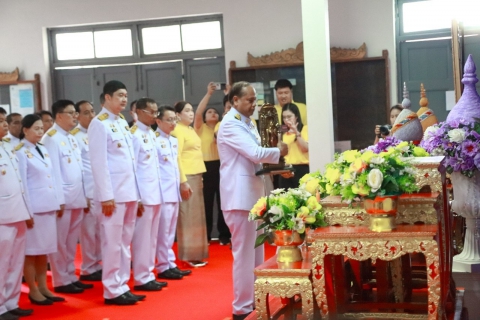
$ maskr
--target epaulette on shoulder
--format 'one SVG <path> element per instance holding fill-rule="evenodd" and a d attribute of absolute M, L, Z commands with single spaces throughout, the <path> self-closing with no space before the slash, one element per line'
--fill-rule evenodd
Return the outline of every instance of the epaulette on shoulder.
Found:
<path fill-rule="evenodd" d="M 55 129 L 51 129 L 53 130 L 49 130 L 47 133 L 47 135 L 51 137 L 57 133 L 57 130 Z"/>
<path fill-rule="evenodd" d="M 240 114 L 236 114 L 234 117 L 236 118 L 234 119 L 241 120 L 241 118 Z"/>
<path fill-rule="evenodd" d="M 160 135 L 160 133 L 159 132 L 155 132 L 156 137 L 159 137 Z"/>
<path fill-rule="evenodd" d="M 69 131 L 70 134 L 75 135 L 81 130 L 77 127 L 78 128 L 75 128 Z"/>
<path fill-rule="evenodd" d="M 4 137 L 2 140 L 5 142 L 9 143 L 11 140 L 12 139 L 8 137 Z"/>
<path fill-rule="evenodd" d="M 135 132 L 138 128 L 138 127 L 139 126 L 135 125 L 131 127 L 130 130 L 130 131 L 133 135 Z"/>
<path fill-rule="evenodd" d="M 14 149 L 15 151 L 19 151 L 24 145 L 24 143 L 21 143 L 17 145 Z"/>
<path fill-rule="evenodd" d="M 101 121 L 103 121 L 109 118 L 109 114 L 108 113 L 104 113 L 100 115 L 99 114 L 98 119 Z"/>
<path fill-rule="evenodd" d="M 119 115 L 122 119 L 126 120 L 125 119 L 124 115 L 120 113 Z"/>

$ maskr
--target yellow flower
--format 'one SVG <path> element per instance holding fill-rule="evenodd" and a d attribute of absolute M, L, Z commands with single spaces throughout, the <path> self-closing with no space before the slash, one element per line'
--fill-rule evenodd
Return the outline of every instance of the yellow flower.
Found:
<path fill-rule="evenodd" d="M 400 150 L 403 148 L 408 146 L 408 142 L 406 141 L 404 141 L 400 143 L 395 147 L 395 149 Z"/>
<path fill-rule="evenodd" d="M 308 209 L 312 211 L 316 210 L 320 210 L 322 207 L 318 202 L 315 196 L 312 196 L 308 198 L 306 204 Z"/>
<path fill-rule="evenodd" d="M 326 192 L 327 194 L 331 194 L 333 188 L 331 184 L 326 184 L 325 186 Z"/>
<path fill-rule="evenodd" d="M 327 168 L 325 175 L 325 176 L 328 180 L 330 184 L 333 184 L 339 181 L 341 174 L 340 170 L 336 168 Z"/>
<path fill-rule="evenodd" d="M 357 157 L 360 154 L 358 150 L 348 150 L 344 152 L 343 153 L 343 158 L 345 161 L 350 163 L 354 161 Z"/>
<path fill-rule="evenodd" d="M 304 206 L 301 206 L 297 212 L 297 218 L 303 219 L 302 220 L 306 223 L 314 223 L 316 219 L 315 220 L 315 216 L 309 216 L 310 212 L 308 208 Z"/>
<path fill-rule="evenodd" d="M 361 157 L 361 158 L 364 162 L 368 163 L 372 157 L 376 155 L 373 151 L 367 150 L 369 151 L 364 152 Z"/>
<path fill-rule="evenodd" d="M 386 150 L 388 151 L 384 151 L 379 154 L 382 158 L 383 157 L 389 156 L 396 151 L 395 148 L 391 147 L 390 147 Z"/>
<path fill-rule="evenodd" d="M 364 169 L 367 167 L 367 163 L 366 163 L 361 159 L 363 158 L 358 158 L 354 160 L 355 161 L 351 163 L 349 170 L 350 172 L 350 170 L 354 172 L 359 173 Z"/>
<path fill-rule="evenodd" d="M 425 157 L 429 156 L 428 152 L 424 149 L 420 147 L 414 147 L 413 150 L 413 155 L 416 157 Z"/>
<path fill-rule="evenodd" d="M 313 178 L 307 182 L 305 186 L 305 190 L 309 192 L 311 194 L 315 194 L 316 191 L 319 187 L 319 179 Z"/>
<path fill-rule="evenodd" d="M 299 184 L 301 185 L 308 182 L 311 178 L 312 178 L 310 174 L 306 174 L 299 180 Z"/>
<path fill-rule="evenodd" d="M 266 211 L 266 199 L 265 197 L 261 197 L 254 206 L 250 212 L 258 216 L 263 216 L 263 215 Z"/>
<path fill-rule="evenodd" d="M 369 194 L 370 192 L 370 187 L 369 187 L 365 185 L 361 185 L 357 183 L 356 182 L 353 186 L 352 184 L 352 192 L 361 196 L 365 196 Z"/>

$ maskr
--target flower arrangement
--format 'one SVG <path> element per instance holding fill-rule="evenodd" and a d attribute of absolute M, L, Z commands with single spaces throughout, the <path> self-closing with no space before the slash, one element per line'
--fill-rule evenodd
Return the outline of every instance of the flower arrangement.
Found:
<path fill-rule="evenodd" d="M 341 195 L 343 201 L 350 203 L 361 198 L 374 198 L 375 196 L 394 195 L 419 191 L 415 183 L 415 169 L 403 155 L 403 148 L 409 145 L 407 143 L 403 144 L 401 143 L 396 146 L 379 153 L 369 150 L 362 152 L 355 150 L 349 150 L 335 156 L 335 161 L 326 166 L 325 177 L 327 181 L 325 188 L 326 192 L 330 195 Z"/>
<path fill-rule="evenodd" d="M 321 174 L 319 170 L 315 172 L 306 174 L 299 180 L 299 188 L 303 189 L 312 194 L 312 195 L 316 195 L 318 201 L 326 196 L 326 191 L 325 186 L 327 182 L 326 178 Z"/>
<path fill-rule="evenodd" d="M 474 175 L 475 171 L 480 170 L 480 119 L 476 119 L 472 122 L 468 122 L 464 120 L 445 122 L 429 127 L 425 132 L 421 145 L 429 152 L 433 155 L 445 155 L 445 160 L 444 164 L 448 173 L 456 172 L 460 172 L 464 175 L 470 178 Z"/>
<path fill-rule="evenodd" d="M 272 244 L 272 239 L 271 234 L 277 230 L 292 230 L 297 231 L 304 239 L 306 228 L 315 228 L 326 225 L 324 218 L 322 207 L 314 196 L 306 190 L 298 188 L 292 188 L 288 190 L 280 189 L 273 190 L 269 196 L 260 198 L 251 210 L 249 214 L 249 221 L 261 220 L 263 222 L 258 226 L 257 230 L 264 229 L 264 233 L 258 236 L 255 243 L 255 248 L 267 241 Z"/>
<path fill-rule="evenodd" d="M 378 143 L 366 148 L 362 152 L 369 150 L 373 151 L 374 153 L 379 154 L 383 152 L 389 152 L 392 148 L 400 151 L 403 157 L 422 157 L 429 156 L 429 154 L 423 147 L 417 146 L 412 142 L 402 141 L 393 136 L 387 136 L 386 138 L 380 139 Z"/>

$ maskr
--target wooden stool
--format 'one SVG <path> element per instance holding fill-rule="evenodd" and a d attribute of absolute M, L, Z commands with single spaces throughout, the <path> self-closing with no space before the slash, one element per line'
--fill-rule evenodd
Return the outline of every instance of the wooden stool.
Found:
<path fill-rule="evenodd" d="M 313 319 L 314 313 L 314 303 L 311 276 L 311 256 L 309 251 L 305 251 L 303 255 L 304 260 L 299 262 L 291 263 L 280 263 L 276 261 L 276 255 L 266 261 L 261 265 L 255 268 L 254 272 L 257 277 L 255 284 L 255 298 L 257 319 L 270 319 L 271 315 L 268 303 L 268 297 L 270 294 L 282 298 L 292 298 L 285 308 L 285 320 L 289 317 L 293 317 L 293 299 L 295 295 L 300 295 L 302 306 L 302 314 L 304 319 Z"/>

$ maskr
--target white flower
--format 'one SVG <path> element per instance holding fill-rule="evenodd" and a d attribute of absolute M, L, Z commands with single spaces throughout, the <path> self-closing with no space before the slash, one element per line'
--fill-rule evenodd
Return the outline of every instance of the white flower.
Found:
<path fill-rule="evenodd" d="M 382 172 L 378 169 L 374 168 L 369 172 L 367 180 L 367 184 L 372 188 L 371 191 L 371 192 L 375 192 L 381 187 L 383 180 L 383 176 Z"/>
<path fill-rule="evenodd" d="M 342 156 L 341 154 L 337 160 L 337 163 L 341 164 L 344 160 L 343 158 L 343 154 Z"/>
<path fill-rule="evenodd" d="M 441 148 L 436 148 L 431 151 L 431 156 L 440 156 L 445 155 L 445 151 Z"/>
<path fill-rule="evenodd" d="M 431 126 L 430 126 L 425 130 L 424 135 L 424 140 L 426 140 L 432 138 L 436 133 L 439 129 L 439 127 L 435 125 Z"/>
<path fill-rule="evenodd" d="M 285 189 L 283 188 L 279 188 L 271 191 L 272 194 L 277 195 L 285 191 Z"/>
<path fill-rule="evenodd" d="M 370 160 L 370 163 L 375 164 L 381 164 L 386 161 L 385 160 L 385 159 L 381 157 L 375 156 L 376 157 L 372 157 Z"/>
<path fill-rule="evenodd" d="M 275 215 L 282 215 L 283 213 L 283 211 L 281 207 L 274 205 L 270 208 L 269 212 Z"/>
<path fill-rule="evenodd" d="M 303 195 L 302 188 L 298 189 L 290 189 L 289 191 L 292 195 L 297 196 L 299 197 Z"/>
<path fill-rule="evenodd" d="M 448 132 L 448 134 L 450 142 L 460 143 L 464 141 L 466 136 L 466 132 L 462 129 L 453 129 Z"/>

